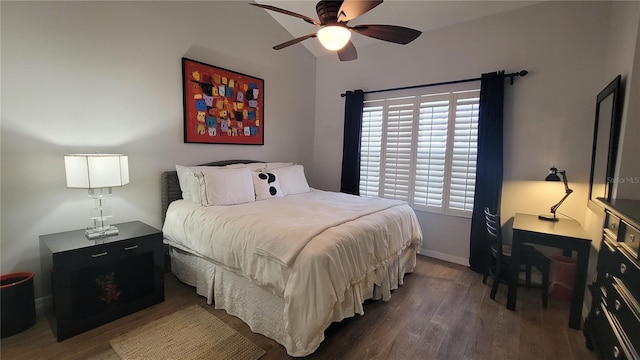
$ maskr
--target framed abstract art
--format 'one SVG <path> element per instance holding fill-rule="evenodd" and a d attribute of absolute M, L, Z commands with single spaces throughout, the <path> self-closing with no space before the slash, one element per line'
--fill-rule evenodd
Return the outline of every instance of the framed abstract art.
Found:
<path fill-rule="evenodd" d="M 184 143 L 191 143 L 232 144 L 264 145 L 264 80 L 251 76 L 182 57 L 184 117 Z"/>

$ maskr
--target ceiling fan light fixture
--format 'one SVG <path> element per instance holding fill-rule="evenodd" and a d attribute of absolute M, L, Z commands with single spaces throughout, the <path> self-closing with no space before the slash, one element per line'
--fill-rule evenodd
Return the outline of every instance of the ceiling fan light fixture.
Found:
<path fill-rule="evenodd" d="M 327 26 L 322 28 L 317 32 L 317 36 L 321 44 L 328 50 L 339 50 L 343 48 L 349 41 L 351 36 L 351 32 L 346 28 L 342 26 L 337 26 L 333 25 L 331 26 Z"/>
<path fill-rule="evenodd" d="M 384 0 L 320 0 L 316 5 L 317 20 L 304 15 L 270 5 L 258 3 L 249 3 L 251 5 L 271 11 L 298 18 L 306 22 L 321 27 L 318 31 L 286 41 L 273 47 L 274 50 L 280 50 L 311 38 L 318 38 L 323 47 L 331 51 L 335 51 L 341 61 L 349 61 L 357 59 L 357 52 L 355 46 L 350 40 L 352 31 L 364 36 L 384 41 L 405 45 L 411 42 L 421 35 L 421 31 L 400 26 L 383 24 L 348 26 L 348 22 L 366 13 L 381 4 Z"/>

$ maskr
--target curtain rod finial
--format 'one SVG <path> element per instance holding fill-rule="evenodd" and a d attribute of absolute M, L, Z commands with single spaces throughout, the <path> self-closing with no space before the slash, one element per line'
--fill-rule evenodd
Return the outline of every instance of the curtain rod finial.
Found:
<path fill-rule="evenodd" d="M 518 75 L 521 76 L 525 76 L 529 73 L 528 72 L 527 70 L 520 70 L 522 71 L 518 72 Z"/>

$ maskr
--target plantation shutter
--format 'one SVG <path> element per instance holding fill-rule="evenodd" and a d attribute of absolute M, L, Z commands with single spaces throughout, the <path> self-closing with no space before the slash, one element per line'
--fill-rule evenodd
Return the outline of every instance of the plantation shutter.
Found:
<path fill-rule="evenodd" d="M 385 135 L 383 141 L 384 145 L 382 197 L 409 201 L 410 184 L 412 168 L 411 159 L 412 130 L 413 126 L 414 108 L 415 97 L 408 97 L 390 100 L 387 100 L 385 109 L 386 113 L 386 122 Z"/>
<path fill-rule="evenodd" d="M 477 140 L 479 105 L 479 90 L 454 91 L 393 98 L 367 100 L 364 105 L 361 143 L 360 194 L 364 196 L 376 196 L 407 201 L 414 209 L 466 217 L 470 217 L 473 209 L 477 155 Z"/>
<path fill-rule="evenodd" d="M 443 208 L 446 164 L 447 136 L 449 116 L 449 95 L 437 95 L 435 96 L 422 96 L 419 109 L 417 147 L 416 151 L 415 184 L 413 201 L 414 207 L 421 209 L 442 212 Z"/>
<path fill-rule="evenodd" d="M 382 139 L 383 119 L 383 110 L 384 100 L 379 101 L 367 101 L 364 103 L 361 140 L 361 152 L 360 181 L 359 190 L 361 196 L 379 196 L 381 153 Z"/>
<path fill-rule="evenodd" d="M 477 153 L 478 113 L 479 115 L 479 91 L 469 92 L 454 94 L 455 104 L 455 120 L 452 151 L 451 172 L 449 196 L 449 213 L 466 213 L 467 217 L 473 209 Z"/>

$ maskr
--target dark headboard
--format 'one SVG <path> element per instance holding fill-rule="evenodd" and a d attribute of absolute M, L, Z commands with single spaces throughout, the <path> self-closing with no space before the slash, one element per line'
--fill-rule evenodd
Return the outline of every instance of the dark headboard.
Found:
<path fill-rule="evenodd" d="M 176 200 L 182 199 L 182 192 L 180 188 L 177 172 L 175 170 L 171 171 L 166 171 L 161 174 L 161 211 L 162 221 L 163 225 L 166 216 L 166 212 L 170 203 Z M 244 164 L 251 163 L 260 163 L 263 161 L 247 160 L 224 160 L 198 165 L 199 166 L 223 166 L 240 163 Z"/>

